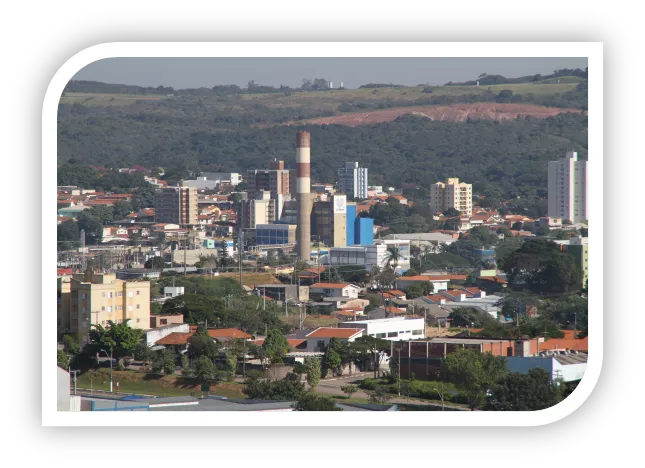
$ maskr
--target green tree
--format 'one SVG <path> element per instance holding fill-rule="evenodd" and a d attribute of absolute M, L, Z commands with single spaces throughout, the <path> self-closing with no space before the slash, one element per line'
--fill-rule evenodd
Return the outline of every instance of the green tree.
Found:
<path fill-rule="evenodd" d="M 572 254 L 560 252 L 557 245 L 545 240 L 524 241 L 521 248 L 513 252 L 502 260 L 500 266 L 507 273 L 510 283 L 516 283 L 524 281 L 530 290 L 537 293 L 559 293 L 578 290 L 581 283 L 581 271 Z"/>
<path fill-rule="evenodd" d="M 136 345 L 133 351 L 133 357 L 138 361 L 146 363 L 152 361 L 154 357 L 154 351 L 145 343 L 147 342 L 142 341 Z"/>
<path fill-rule="evenodd" d="M 184 354 L 181 358 L 182 376 L 189 378 L 193 377 L 193 371 L 191 367 L 190 366 L 190 361 L 188 357 Z"/>
<path fill-rule="evenodd" d="M 443 212 L 443 216 L 448 217 L 456 217 L 460 216 L 460 212 L 454 208 L 452 207 L 449 208 Z"/>
<path fill-rule="evenodd" d="M 322 360 L 322 376 L 325 378 L 330 371 L 334 375 L 338 375 L 341 367 L 341 359 L 339 355 L 333 347 L 328 346 Z"/>
<path fill-rule="evenodd" d="M 161 362 L 161 367 L 163 371 L 166 375 L 173 375 L 176 367 L 176 355 L 174 351 L 170 349 L 164 349 L 159 353 L 158 358 Z"/>
<path fill-rule="evenodd" d="M 228 313 L 222 300 L 216 297 L 199 294 L 186 293 L 186 294 L 172 298 L 165 302 L 162 308 L 162 314 L 174 315 L 183 314 L 184 318 L 184 322 L 192 324 L 202 323 L 208 320 L 208 324 L 219 327 L 224 327 L 228 325 Z"/>
<path fill-rule="evenodd" d="M 68 334 L 64 334 L 62 339 L 64 346 L 64 351 L 69 354 L 72 355 L 78 354 L 80 351 L 80 346 L 76 342 L 73 336 Z"/>
<path fill-rule="evenodd" d="M 238 353 L 234 350 L 229 348 L 226 352 L 225 357 L 226 357 L 224 370 L 227 378 L 229 381 L 233 381 L 235 377 L 236 369 L 237 371 Z"/>
<path fill-rule="evenodd" d="M 57 353 L 57 362 L 58 366 L 64 369 L 68 369 L 68 367 L 70 363 L 70 356 L 64 351 L 58 348 Z"/>
<path fill-rule="evenodd" d="M 446 377 L 462 391 L 467 398 L 470 409 L 474 411 L 483 403 L 486 394 L 492 386 L 506 375 L 506 363 L 502 357 L 496 357 L 489 353 L 481 353 L 474 349 L 464 348 L 448 354 L 441 364 L 441 375 Z"/>
<path fill-rule="evenodd" d="M 497 411 L 534 411 L 549 408 L 560 402 L 562 397 L 557 382 L 552 382 L 548 373 L 542 368 L 529 369 L 527 374 L 511 372 L 491 388 L 490 395 L 484 406 L 484 410 Z"/>
<path fill-rule="evenodd" d="M 68 250 L 72 249 L 77 246 L 80 238 L 80 231 L 77 222 L 73 220 L 67 220 L 57 226 L 57 230 L 58 250 Z"/>
<path fill-rule="evenodd" d="M 202 382 L 206 382 L 211 379 L 212 379 L 215 373 L 215 367 L 211 359 L 203 355 L 198 358 L 194 364 L 194 368 L 193 373 L 197 379 Z"/>
<path fill-rule="evenodd" d="M 296 411 L 342 411 L 342 408 L 339 408 L 334 401 L 329 398 L 310 392 L 304 392 L 293 406 Z"/>
<path fill-rule="evenodd" d="M 206 357 L 211 361 L 219 356 L 220 352 L 220 345 L 211 337 L 203 326 L 198 326 L 197 331 L 188 339 L 188 354 L 191 359 L 197 359 L 201 357 Z"/>
<path fill-rule="evenodd" d="M 363 370 L 365 370 L 367 361 L 371 361 L 374 369 L 374 378 L 377 378 L 380 373 L 380 366 L 386 354 L 389 355 L 391 348 L 391 342 L 384 339 L 364 335 L 358 338 L 349 345 L 363 365 Z"/>
<path fill-rule="evenodd" d="M 352 395 L 358 391 L 358 387 L 357 386 L 348 384 L 348 385 L 343 386 L 341 387 L 341 391 L 346 394 L 348 399 L 350 399 Z"/>
<path fill-rule="evenodd" d="M 405 290 L 406 294 L 406 299 L 412 299 L 428 295 L 434 293 L 434 285 L 429 282 L 425 282 L 427 283 L 416 284 L 409 287 Z"/>
<path fill-rule="evenodd" d="M 145 262 L 144 267 L 147 269 L 154 269 L 163 270 L 164 267 L 165 269 L 165 262 L 163 258 L 159 256 L 155 256 L 150 258 Z"/>
<path fill-rule="evenodd" d="M 290 350 L 287 340 L 279 329 L 268 330 L 267 335 L 262 345 L 271 364 L 283 363 L 283 356 Z"/>
<path fill-rule="evenodd" d="M 320 359 L 316 358 L 306 358 L 304 363 L 305 367 L 306 380 L 311 389 L 315 389 L 319 383 L 321 379 L 321 363 Z"/>
<path fill-rule="evenodd" d="M 140 340 L 142 332 L 140 329 L 130 327 L 129 323 L 130 319 L 126 319 L 123 323 L 116 324 L 112 321 L 108 321 L 107 328 L 104 328 L 101 324 L 94 325 L 90 332 L 90 339 L 91 343 L 100 349 L 104 349 L 108 352 L 112 350 L 114 358 L 119 359 L 123 357 L 132 355 Z"/>

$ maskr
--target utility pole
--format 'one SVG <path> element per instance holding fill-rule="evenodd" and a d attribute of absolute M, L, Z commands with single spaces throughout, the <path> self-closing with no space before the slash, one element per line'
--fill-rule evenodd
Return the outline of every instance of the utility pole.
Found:
<path fill-rule="evenodd" d="M 77 374 L 81 371 L 79 370 L 70 370 L 72 369 L 68 367 L 68 370 L 70 374 L 73 374 L 74 393 L 75 396 L 77 393 Z"/>
<path fill-rule="evenodd" d="M 184 277 L 186 277 L 187 273 L 186 263 L 187 261 L 187 257 L 186 259 L 187 253 L 187 233 L 186 236 L 184 238 Z"/>

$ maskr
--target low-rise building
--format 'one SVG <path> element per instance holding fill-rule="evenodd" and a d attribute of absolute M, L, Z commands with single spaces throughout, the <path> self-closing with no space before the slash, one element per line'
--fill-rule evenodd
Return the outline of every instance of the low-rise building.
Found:
<path fill-rule="evenodd" d="M 409 319 L 405 317 L 394 317 L 374 320 L 363 320 L 339 323 L 339 328 L 360 328 L 364 329 L 366 335 L 378 338 L 394 341 L 419 339 L 425 337 L 425 326 L 423 318 L 417 318 Z"/>
<path fill-rule="evenodd" d="M 352 342 L 366 333 L 364 328 L 353 328 L 349 327 L 341 328 L 321 327 L 306 335 L 305 339 L 307 340 L 307 351 L 314 352 L 324 352 L 333 337 L 342 342 Z"/>
<path fill-rule="evenodd" d="M 344 298 L 353 299 L 358 298 L 358 294 L 361 288 L 355 285 L 348 283 L 316 283 L 309 287 L 310 296 L 338 298 Z"/>

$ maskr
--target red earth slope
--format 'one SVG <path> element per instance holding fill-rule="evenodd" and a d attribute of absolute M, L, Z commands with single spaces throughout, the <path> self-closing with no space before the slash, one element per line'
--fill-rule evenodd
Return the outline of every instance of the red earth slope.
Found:
<path fill-rule="evenodd" d="M 310 119 L 296 122 L 289 122 L 283 125 L 305 124 L 320 125 L 331 124 L 351 126 L 374 124 L 393 121 L 402 115 L 415 115 L 435 120 L 443 120 L 463 122 L 469 119 L 482 119 L 505 120 L 528 116 L 536 118 L 545 118 L 568 112 L 577 113 L 584 112 L 578 109 L 556 108 L 527 104 L 505 104 L 485 102 L 484 103 L 468 104 L 464 103 L 444 106 L 420 106 L 395 108 L 366 112 L 345 114 L 336 116 Z"/>

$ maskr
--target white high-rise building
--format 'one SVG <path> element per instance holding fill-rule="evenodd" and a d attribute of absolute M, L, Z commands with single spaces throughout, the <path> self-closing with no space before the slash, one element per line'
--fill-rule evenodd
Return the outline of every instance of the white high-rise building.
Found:
<path fill-rule="evenodd" d="M 355 198 L 366 199 L 368 196 L 368 169 L 359 167 L 359 162 L 347 162 L 344 168 L 338 169 L 338 184 L 339 190 L 344 192 L 350 200 Z"/>
<path fill-rule="evenodd" d="M 579 161 L 576 152 L 568 152 L 565 158 L 557 161 L 550 161 L 548 165 L 548 216 L 570 220 L 573 223 L 583 222 L 588 219 L 587 204 L 587 167 L 588 161 Z"/>

